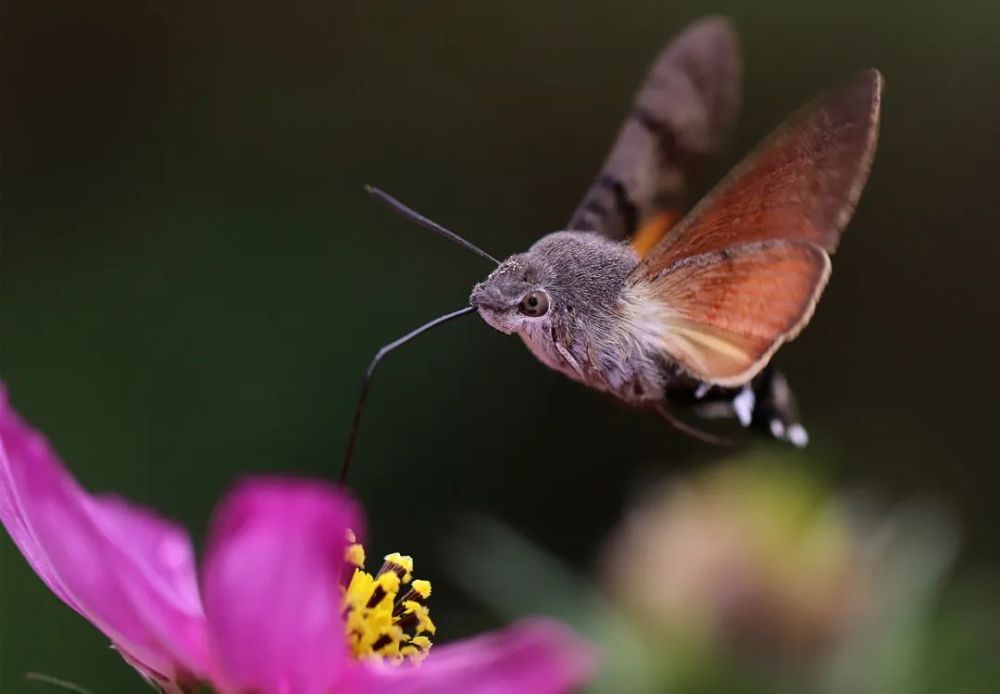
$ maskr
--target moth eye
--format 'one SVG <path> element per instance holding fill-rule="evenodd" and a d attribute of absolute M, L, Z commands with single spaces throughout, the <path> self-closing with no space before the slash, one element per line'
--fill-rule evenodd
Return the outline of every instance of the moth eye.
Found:
<path fill-rule="evenodd" d="M 545 292 L 536 290 L 528 293 L 524 296 L 519 304 L 519 312 L 530 317 L 540 317 L 547 313 L 549 306 L 549 299 Z"/>

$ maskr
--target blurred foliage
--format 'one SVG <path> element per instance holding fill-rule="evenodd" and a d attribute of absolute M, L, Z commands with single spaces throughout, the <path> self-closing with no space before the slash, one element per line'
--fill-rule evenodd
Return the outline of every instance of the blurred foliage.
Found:
<path fill-rule="evenodd" d="M 708 11 L 732 15 L 744 39 L 746 106 L 732 145 L 703 183 L 707 186 L 794 107 L 859 68 L 878 65 L 887 77 L 882 143 L 870 184 L 835 261 L 836 273 L 810 328 L 777 357 L 800 397 L 813 442 L 809 454 L 830 484 L 862 486 L 887 499 L 930 496 L 956 514 L 964 547 L 956 573 L 976 576 L 996 562 L 998 468 L 990 438 L 1000 380 L 994 352 L 1000 289 L 996 281 L 1000 95 L 996 87 L 1000 11 L 994 2 L 768 2 L 635 0 L 631 2 L 436 3 L 294 0 L 278 2 L 21 1 L 4 3 L 0 33 L 0 234 L 0 371 L 18 408 L 48 434 L 78 477 L 91 489 L 114 489 L 183 521 L 200 538 L 213 502 L 238 475 L 261 471 L 334 476 L 362 370 L 376 347 L 430 317 L 459 306 L 487 269 L 480 260 L 401 221 L 366 199 L 360 185 L 375 182 L 498 255 L 518 250 L 564 223 L 603 157 L 645 67 L 667 36 Z M 581 569 L 631 494 L 650 480 L 699 468 L 719 453 L 665 428 L 658 419 L 616 405 L 543 368 L 519 344 L 470 319 L 443 328 L 391 356 L 375 385 L 352 483 L 369 510 L 373 554 L 406 546 L 435 585 L 435 614 L 444 641 L 495 622 L 450 583 L 456 557 L 438 550 L 462 514 L 477 511 L 501 518 Z M 23 671 L 51 673 L 100 692 L 132 691 L 134 677 L 108 656 L 106 643 L 47 593 L 6 540 L 0 544 L 0 691 L 23 691 Z M 945 598 L 953 604 L 907 652 L 958 686 L 986 671 L 957 666 L 998 597 L 987 581 Z"/>

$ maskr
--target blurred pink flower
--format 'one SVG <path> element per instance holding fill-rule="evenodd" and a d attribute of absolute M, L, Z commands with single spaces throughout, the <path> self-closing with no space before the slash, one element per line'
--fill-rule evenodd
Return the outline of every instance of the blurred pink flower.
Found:
<path fill-rule="evenodd" d="M 219 691 L 264 694 L 329 694 L 336 692 L 450 693 L 552 693 L 565 691 L 582 682 L 591 670 L 591 652 L 572 632 L 557 623 L 534 619 L 495 633 L 436 648 L 421 664 L 395 664 L 352 658 L 345 633 L 344 582 L 348 529 L 361 529 L 360 508 L 343 492 L 325 483 L 260 478 L 242 483 L 220 504 L 209 535 L 199 589 L 192 546 L 183 528 L 114 496 L 88 494 L 69 474 L 45 440 L 12 410 L 0 385 L 0 520 L 35 572 L 59 598 L 102 631 L 136 670 L 168 692 L 183 692 L 199 682 L 209 682 Z"/>

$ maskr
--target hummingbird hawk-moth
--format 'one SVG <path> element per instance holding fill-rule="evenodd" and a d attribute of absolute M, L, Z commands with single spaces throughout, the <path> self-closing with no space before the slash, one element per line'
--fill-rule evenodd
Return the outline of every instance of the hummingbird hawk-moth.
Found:
<path fill-rule="evenodd" d="M 708 156 L 717 151 L 736 117 L 741 99 L 741 64 L 738 39 L 728 20 L 713 17 L 694 24 L 667 45 L 654 62 L 600 172 L 566 226 L 502 262 L 378 190 L 369 189 L 376 197 L 419 223 L 462 244 L 497 264 L 491 274 L 472 289 L 468 307 L 429 323 L 379 351 L 369 368 L 344 464 L 347 471 L 372 370 L 387 352 L 437 324 L 475 311 L 494 329 L 519 336 L 539 361 L 571 378 L 635 406 L 654 409 L 674 424 L 687 428 L 671 414 L 675 405 L 690 405 L 705 416 L 728 415 L 773 437 L 801 446 L 808 440 L 786 379 L 768 365 L 777 348 L 797 336 L 809 321 L 830 274 L 830 259 L 859 199 L 875 154 L 883 79 L 876 69 L 865 71 L 797 111 L 686 214 L 682 214 L 692 175 Z"/>

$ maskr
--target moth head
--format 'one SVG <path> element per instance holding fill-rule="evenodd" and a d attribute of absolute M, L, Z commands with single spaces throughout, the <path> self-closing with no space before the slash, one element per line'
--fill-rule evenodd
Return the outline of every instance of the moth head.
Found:
<path fill-rule="evenodd" d="M 550 271 L 544 262 L 530 254 L 518 254 L 501 263 L 483 282 L 476 284 L 470 296 L 470 303 L 489 325 L 504 333 L 516 332 L 532 322 L 547 320 L 553 302 L 547 286 Z"/>

